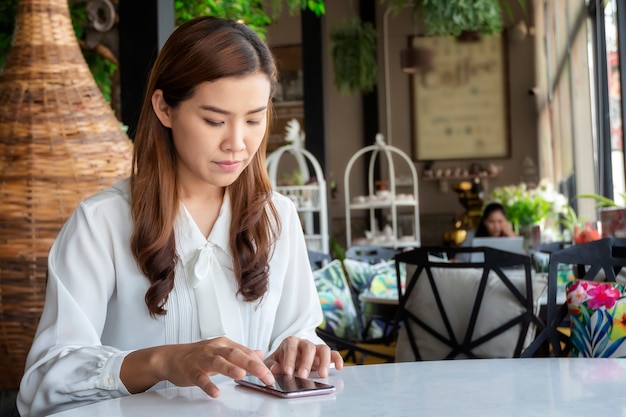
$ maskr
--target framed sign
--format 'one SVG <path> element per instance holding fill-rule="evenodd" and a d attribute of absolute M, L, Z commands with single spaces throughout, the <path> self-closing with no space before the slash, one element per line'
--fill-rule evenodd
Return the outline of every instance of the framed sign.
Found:
<path fill-rule="evenodd" d="M 284 141 L 286 124 L 291 119 L 296 118 L 300 124 L 300 126 L 304 126 L 303 80 L 302 59 L 302 50 L 301 45 L 290 45 L 286 46 L 272 47 L 271 50 L 276 60 L 277 68 L 279 72 L 279 80 L 273 102 L 275 112 L 268 142 L 268 153 L 279 147 Z"/>
<path fill-rule="evenodd" d="M 453 37 L 437 37 L 415 36 L 409 39 L 414 48 L 424 48 L 433 52 L 431 69 L 416 73 L 412 78 L 412 123 L 414 160 L 440 160 L 495 158 L 510 156 L 510 145 L 507 67 L 503 36 L 483 36 L 477 41 L 460 41 Z"/>

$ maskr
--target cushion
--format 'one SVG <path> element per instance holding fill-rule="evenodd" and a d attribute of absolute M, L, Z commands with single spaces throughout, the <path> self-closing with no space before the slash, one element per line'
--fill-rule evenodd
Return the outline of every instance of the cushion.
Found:
<path fill-rule="evenodd" d="M 433 277 L 455 336 L 458 341 L 463 341 L 483 271 L 482 268 L 432 268 Z M 490 271 L 474 331 L 471 339 L 475 340 L 497 328 L 511 319 L 523 313 L 526 309 L 515 297 L 494 271 Z M 406 304 L 407 309 L 440 334 L 448 338 L 444 323 L 436 303 L 432 289 L 424 270 L 418 280 Z M 507 358 L 513 356 L 521 328 L 520 323 L 490 340 L 475 347 L 472 351 L 478 358 Z M 445 359 L 452 349 L 427 332 L 415 323 L 406 321 L 413 331 L 422 360 L 434 360 Z M 396 361 L 415 361 L 415 356 L 412 351 L 405 326 L 399 332 L 396 355 Z M 542 276 L 533 276 L 533 304 L 538 311 L 538 299 L 547 286 L 547 279 Z M 525 280 L 524 269 L 506 271 L 507 276 L 523 295 L 525 294 Z M 534 338 L 536 329 L 531 324 L 526 336 L 524 347 L 528 346 Z M 454 358 L 465 358 L 463 354 Z"/>
<path fill-rule="evenodd" d="M 624 341 L 626 337 L 626 285 L 610 282 L 597 282 L 581 280 L 574 280 L 566 285 L 567 303 L 569 312 L 571 331 L 570 343 L 572 357 L 595 357 L 599 358 L 616 357 L 626 357 L 626 345 Z"/>
<path fill-rule="evenodd" d="M 395 260 L 383 261 L 375 264 L 371 264 L 367 262 L 345 258 L 344 265 L 348 274 L 351 283 L 357 293 L 361 294 L 365 292 L 369 292 L 378 297 L 382 297 L 397 298 L 397 282 L 395 264 Z M 406 274 L 402 271 L 402 280 L 403 282 Z M 400 264 L 403 269 L 405 264 Z"/>
<path fill-rule="evenodd" d="M 395 264 L 395 260 L 388 260 L 373 264 L 363 261 L 346 258 L 343 265 L 348 273 L 349 279 L 357 295 L 365 294 L 372 295 L 376 297 L 394 299 L 398 299 L 397 282 Z M 367 333 L 366 337 L 370 339 L 376 339 L 384 336 L 385 330 L 390 331 L 392 326 L 379 318 L 375 318 L 366 322 L 367 328 Z M 406 275 L 406 264 L 401 264 L 402 284 L 403 286 Z M 363 302 L 361 300 L 361 311 L 367 310 Z M 363 317 L 367 318 L 367 314 Z"/>
<path fill-rule="evenodd" d="M 314 278 L 323 313 L 324 318 L 320 328 L 340 338 L 352 340 L 360 340 L 361 330 L 361 324 L 342 265 L 340 260 L 336 259 L 317 270 L 313 271 Z"/>

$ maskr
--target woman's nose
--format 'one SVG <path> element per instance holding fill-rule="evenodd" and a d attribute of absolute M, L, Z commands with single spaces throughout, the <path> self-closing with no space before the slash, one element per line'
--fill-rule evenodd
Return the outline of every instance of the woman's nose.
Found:
<path fill-rule="evenodd" d="M 227 136 L 223 142 L 223 147 L 224 151 L 237 152 L 241 151 L 245 149 L 245 129 L 235 126 L 227 132 Z"/>

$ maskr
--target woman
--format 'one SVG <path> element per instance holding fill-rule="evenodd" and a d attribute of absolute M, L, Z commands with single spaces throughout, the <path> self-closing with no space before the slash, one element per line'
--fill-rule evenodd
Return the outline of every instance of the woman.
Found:
<path fill-rule="evenodd" d="M 49 277 L 44 311 L 28 358 L 18 397 L 18 408 L 23 417 L 43 415 L 91 402 L 166 386 L 165 381 L 178 386 L 198 386 L 213 398 L 220 394 L 210 377 L 219 373 L 237 379 L 249 372 L 270 385 L 276 372 L 307 377 L 312 369 L 325 378 L 332 363 L 339 370 L 343 360 L 316 336 L 315 329 L 322 321 L 322 315 L 308 260 L 298 214 L 290 200 L 272 192 L 265 167 L 265 151 L 271 114 L 271 98 L 276 82 L 276 68 L 268 47 L 245 25 L 203 16 L 180 26 L 166 42 L 150 74 L 134 144 L 133 166 L 130 178 L 82 202 L 60 232 L 49 253 Z"/>
<path fill-rule="evenodd" d="M 495 202 L 493 202 L 488 204 L 484 207 L 480 221 L 475 232 L 474 237 L 507 237 L 516 236 L 516 235 L 512 228 L 511 223 L 507 220 L 506 210 L 502 204 Z"/>

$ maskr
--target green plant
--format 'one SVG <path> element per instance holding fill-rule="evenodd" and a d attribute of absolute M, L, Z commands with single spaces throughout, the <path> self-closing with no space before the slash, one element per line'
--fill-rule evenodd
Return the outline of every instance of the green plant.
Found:
<path fill-rule="evenodd" d="M 265 38 L 267 28 L 281 12 L 285 1 L 292 14 L 299 9 L 303 10 L 307 9 L 319 16 L 325 13 L 325 5 L 324 0 L 271 0 L 272 16 L 268 16 L 265 12 L 264 0 L 176 0 L 175 5 L 175 16 L 177 25 L 199 15 L 210 15 L 244 21 L 261 36 Z M 117 64 L 109 60 L 92 50 L 82 48 L 83 54 L 95 80 L 106 100 L 111 101 L 111 95 L 113 75 L 117 69 Z M 18 0 L 0 0 L 0 71 L 4 67 L 13 37 Z M 70 12 L 75 32 L 78 39 L 82 38 L 87 23 L 86 8 L 86 2 L 70 2 Z"/>
<path fill-rule="evenodd" d="M 295 13 L 299 6 L 302 11 L 307 9 L 313 12 L 318 17 L 325 14 L 325 4 L 324 0 L 286 0 L 291 14 Z M 278 16 L 282 10 L 282 6 L 283 4 L 282 0 L 272 0 L 272 4 L 273 16 Z"/>
<path fill-rule="evenodd" d="M 112 77 L 117 68 L 116 64 L 106 59 L 92 50 L 86 49 L 82 49 L 83 55 L 91 71 L 93 76 L 103 95 L 107 101 L 111 101 Z M 13 37 L 17 8 L 18 0 L 0 0 L 0 70 L 4 67 Z M 70 14 L 72 21 L 74 31 L 78 39 L 82 38 L 87 24 L 86 3 L 82 2 L 76 3 L 72 2 L 70 5 Z"/>
<path fill-rule="evenodd" d="M 113 74 L 117 71 L 118 67 L 117 63 L 107 59 L 93 49 L 81 48 L 82 53 L 95 81 L 104 97 L 107 102 L 111 102 L 111 98 L 113 82 Z M 79 40 L 83 38 L 87 22 L 86 3 L 70 3 L 70 13 L 75 34 Z"/>
<path fill-rule="evenodd" d="M 549 218 L 557 219 L 560 214 L 571 215 L 567 208 L 569 207 L 565 196 L 554 189 L 550 182 L 546 180 L 542 180 L 536 188 L 529 188 L 523 183 L 495 188 L 491 193 L 491 197 L 490 201 L 495 201 L 501 203 L 504 207 L 507 213 L 507 217 L 514 227 L 517 233 L 519 233 L 519 226 L 526 226 L 539 223 Z"/>
<path fill-rule="evenodd" d="M 176 23 L 180 24 L 195 17 L 203 15 L 209 15 L 234 20 L 244 21 L 248 26 L 257 32 L 262 38 L 266 38 L 267 27 L 279 16 L 283 9 L 283 4 L 284 0 L 271 0 L 271 7 L 272 11 L 271 16 L 265 13 L 264 0 L 175 0 L 175 13 Z M 286 0 L 290 13 L 294 13 L 298 10 L 310 10 L 319 16 L 325 13 L 325 5 L 324 0 Z"/>
<path fill-rule="evenodd" d="M 331 34 L 332 47 L 331 51 L 335 74 L 334 85 L 341 94 L 350 94 L 360 90 L 364 92 L 372 91 L 377 82 L 376 31 L 370 22 L 362 23 L 358 17 L 346 20 L 332 29 Z"/>
<path fill-rule="evenodd" d="M 333 259 L 338 259 L 342 261 L 345 260 L 345 248 L 339 244 L 339 243 L 335 237 L 331 237 L 331 250 L 333 257 Z"/>
<path fill-rule="evenodd" d="M 414 6 L 414 17 L 416 21 L 424 21 L 427 35 L 457 36 L 464 32 L 478 32 L 488 35 L 500 33 L 503 27 L 503 11 L 507 12 L 509 16 L 512 16 L 511 8 L 508 0 L 387 0 L 397 12 L 412 2 Z M 524 7 L 525 7 L 525 0 L 516 0 Z"/>
<path fill-rule="evenodd" d="M 0 70 L 4 67 L 7 55 L 11 45 L 15 23 L 15 18 L 18 0 L 0 0 Z"/>
<path fill-rule="evenodd" d="M 575 199 L 580 198 L 588 198 L 596 200 L 596 208 L 609 207 L 619 207 L 623 206 L 626 201 L 626 194 L 622 194 L 621 197 L 623 202 L 620 206 L 616 201 L 600 195 L 598 194 L 581 194 L 574 197 Z"/>

